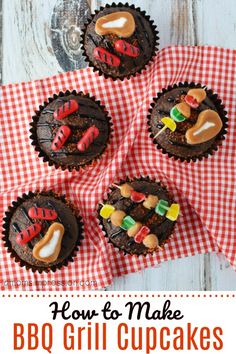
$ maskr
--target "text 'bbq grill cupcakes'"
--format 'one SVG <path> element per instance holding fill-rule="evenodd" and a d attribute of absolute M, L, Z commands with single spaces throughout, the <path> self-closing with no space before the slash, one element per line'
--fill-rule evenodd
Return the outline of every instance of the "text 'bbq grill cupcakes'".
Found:
<path fill-rule="evenodd" d="M 82 237 L 82 226 L 81 219 L 78 213 L 68 201 L 62 196 L 57 195 L 52 192 L 48 192 L 34 193 L 30 192 L 29 194 L 25 194 L 12 203 L 5 215 L 3 227 L 3 238 L 5 245 L 13 258 L 22 266 L 33 271 L 44 272 L 55 271 L 73 261 Z"/>
<path fill-rule="evenodd" d="M 99 217 L 100 223 L 105 234 L 113 245 L 126 253 L 133 255 L 145 255 L 162 249 L 164 245 L 172 235 L 176 221 L 179 215 L 180 209 L 179 205 L 173 201 L 166 189 L 157 182 L 145 179 L 128 181 L 119 185 L 113 185 L 107 199 L 99 206 Z"/>
<path fill-rule="evenodd" d="M 57 168 L 72 170 L 74 169 L 78 170 L 82 167 L 93 164 L 102 154 L 106 148 L 111 134 L 111 121 L 105 108 L 94 97 L 90 97 L 88 94 L 67 91 L 64 93 L 60 92 L 59 95 L 55 95 L 42 105 L 33 118 L 30 131 L 31 133 L 32 144 L 39 153 L 39 157 L 42 157 L 44 162 L 48 162 L 49 166 L 53 165 Z"/>
<path fill-rule="evenodd" d="M 170 86 L 158 94 L 151 105 L 150 114 L 148 117 L 149 130 L 154 143 L 163 153 L 167 153 L 169 157 L 173 157 L 182 161 L 196 161 L 213 154 L 225 137 L 227 125 L 226 111 L 217 95 L 213 91 L 203 87 L 199 84 L 185 82 L 178 85 Z"/>
<path fill-rule="evenodd" d="M 159 37 L 157 35 L 156 27 L 150 19 L 145 13 L 135 6 L 121 3 L 108 5 L 95 13 L 83 31 L 82 38 L 82 47 L 89 65 L 93 67 L 100 75 L 104 74 L 105 78 L 110 77 L 114 80 L 127 78 L 141 72 L 152 59 L 157 51 L 158 41 Z"/>

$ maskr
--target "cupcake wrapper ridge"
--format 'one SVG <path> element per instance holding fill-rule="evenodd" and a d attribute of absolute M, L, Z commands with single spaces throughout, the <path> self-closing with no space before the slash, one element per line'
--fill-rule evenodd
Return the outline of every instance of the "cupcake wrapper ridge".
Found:
<path fill-rule="evenodd" d="M 31 128 L 30 129 L 30 133 L 31 145 L 33 145 L 35 150 L 38 154 L 38 158 L 39 157 L 43 158 L 43 162 L 47 162 L 49 166 L 53 166 L 57 169 L 60 168 L 64 171 L 65 170 L 69 170 L 70 172 L 74 170 L 79 171 L 86 168 L 87 166 L 94 167 L 97 163 L 106 149 L 110 142 L 113 134 L 113 126 L 111 117 L 108 115 L 108 111 L 106 110 L 105 106 L 101 104 L 100 100 L 96 100 L 96 96 L 91 96 L 87 93 L 85 95 L 82 91 L 78 92 L 76 90 L 70 91 L 68 90 L 64 92 L 60 91 L 58 94 L 54 94 L 53 97 L 48 98 L 48 101 L 45 101 L 44 104 L 39 106 L 39 110 L 35 111 L 35 115 L 32 117 L 32 121 L 30 124 Z M 103 111 L 108 121 L 108 126 L 109 132 L 108 130 L 109 137 L 106 145 L 99 155 L 95 157 L 89 162 L 83 164 L 72 166 L 67 166 L 62 163 L 56 162 L 49 157 L 40 147 L 38 144 L 37 129 L 37 123 L 39 119 L 41 112 L 45 109 L 47 105 L 55 100 L 60 97 L 65 97 L 70 95 L 81 96 L 86 97 L 93 100 Z"/>
<path fill-rule="evenodd" d="M 117 249 L 125 255 L 129 255 L 133 257 L 146 257 L 147 255 L 151 255 L 157 253 L 155 252 L 160 252 L 159 248 L 150 252 L 148 250 L 146 253 L 142 254 L 128 253 L 130 252 L 125 251 L 113 243 L 108 236 L 103 224 L 103 219 L 100 215 L 99 212 L 101 208 L 101 204 L 105 204 L 107 201 L 111 192 L 116 189 L 116 187 L 110 186 L 109 188 L 110 192 L 108 192 L 107 197 L 106 199 L 102 199 L 102 201 L 98 206 L 97 210 L 98 218 L 97 216 L 97 221 L 102 232 L 104 236 L 108 239 L 108 243 L 112 244 L 112 246 L 116 249 Z M 137 181 L 152 182 L 158 184 L 163 190 L 167 192 L 170 198 L 170 200 L 173 200 L 171 194 L 167 189 L 160 181 L 155 181 L 149 177 L 148 176 L 146 177 L 138 177 L 132 178 L 126 177 L 126 179 L 122 179 L 117 182 L 118 186 L 119 185 L 126 183 Z M 173 236 L 174 229 L 171 235 L 160 245 L 164 249 L 165 244 L 167 244 Z M 175 227 L 176 222 L 174 222 L 174 227 Z"/>

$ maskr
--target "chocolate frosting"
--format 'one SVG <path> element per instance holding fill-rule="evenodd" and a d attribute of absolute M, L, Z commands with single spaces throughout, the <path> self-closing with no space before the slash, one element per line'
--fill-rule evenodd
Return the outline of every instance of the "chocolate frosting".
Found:
<path fill-rule="evenodd" d="M 201 103 L 197 109 L 191 108 L 191 116 L 184 121 L 176 123 L 177 127 L 173 133 L 168 128 L 153 141 L 156 142 L 169 153 L 180 158 L 189 158 L 196 157 L 203 154 L 208 151 L 218 138 L 218 135 L 210 140 L 200 144 L 193 144 L 195 145 L 188 144 L 185 135 L 186 131 L 191 128 L 196 124 L 199 113 L 206 109 L 217 110 L 214 100 L 207 95 L 206 99 Z M 181 96 L 188 94 L 186 93 L 193 87 L 178 87 L 169 90 L 161 95 L 157 99 L 152 111 L 149 124 L 154 137 L 158 133 L 163 126 L 161 119 L 166 116 L 170 116 L 170 111 L 175 105 L 181 101 Z M 222 115 L 222 112 L 217 112 L 221 115 Z"/>
<path fill-rule="evenodd" d="M 37 145 L 43 153 L 47 156 L 49 160 L 64 166 L 73 168 L 79 166 L 90 163 L 94 159 L 101 155 L 106 147 L 109 138 L 110 128 L 109 120 L 107 114 L 99 104 L 94 100 L 82 94 L 75 95 L 71 94 L 70 95 L 59 97 L 48 103 L 46 107 L 41 111 L 37 120 L 33 125 L 35 124 L 36 126 Z M 57 151 L 52 150 L 51 145 L 58 129 L 62 125 L 68 125 L 73 132 L 61 149 Z M 77 148 L 77 143 L 82 137 L 84 132 L 94 124 L 99 130 L 99 135 L 84 152 L 80 152 Z M 62 120 L 55 120 L 52 113 L 66 102 L 71 99 L 77 101 L 79 105 L 79 109 Z"/>
<path fill-rule="evenodd" d="M 59 264 L 72 254 L 77 244 L 80 231 L 77 218 L 72 211 L 69 206 L 59 199 L 44 195 L 36 195 L 31 198 L 21 203 L 16 209 L 10 221 L 9 232 L 9 240 L 13 249 L 21 260 L 32 266 L 39 268 L 48 268 Z M 44 263 L 34 258 L 32 254 L 32 250 L 35 244 L 39 242 L 46 233 L 51 224 L 55 222 L 58 222 L 64 225 L 65 231 L 62 241 L 61 250 L 59 255 L 56 261 L 51 263 Z M 24 245 L 18 245 L 16 242 L 16 235 L 34 223 L 42 222 L 42 228 L 40 234 L 32 239 L 31 241 Z M 32 219 L 28 216 L 28 211 L 32 206 L 42 207 L 56 210 L 58 217 L 55 221 Z"/>

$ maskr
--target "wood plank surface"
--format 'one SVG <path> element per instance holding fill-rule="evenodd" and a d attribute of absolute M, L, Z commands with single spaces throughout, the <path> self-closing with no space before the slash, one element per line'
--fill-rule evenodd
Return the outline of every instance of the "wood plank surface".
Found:
<path fill-rule="evenodd" d="M 77 68 L 82 68 L 86 66 L 85 61 L 82 55 L 80 48 L 81 47 L 80 40 L 80 29 L 91 13 L 90 8 L 91 4 L 90 4 L 85 0 L 76 1 L 73 0 L 69 1 L 60 1 L 55 4 L 51 19 L 51 37 L 52 47 L 59 64 L 64 71 L 71 71 Z"/>
<path fill-rule="evenodd" d="M 0 48 L 1 77 L 4 84 L 14 82 L 26 81 L 51 75 L 68 70 L 84 67 L 85 63 L 80 53 L 79 37 L 81 25 L 91 11 L 113 1 L 87 0 L 0 0 L 2 4 L 3 29 L 2 34 L 2 44 Z M 132 2 L 146 11 L 156 23 L 160 32 L 160 48 L 173 44 L 194 45 L 212 44 L 236 49 L 236 29 L 235 0 L 136 0 Z M 107 289 L 114 290 L 236 290 L 236 274 L 222 255 L 209 254 L 211 255 L 201 255 L 164 263 L 158 267 L 115 279 L 114 284 Z M 75 11 L 80 14 L 79 18 L 75 16 Z M 0 21 L 1 19 L 1 6 L 0 8 Z"/>

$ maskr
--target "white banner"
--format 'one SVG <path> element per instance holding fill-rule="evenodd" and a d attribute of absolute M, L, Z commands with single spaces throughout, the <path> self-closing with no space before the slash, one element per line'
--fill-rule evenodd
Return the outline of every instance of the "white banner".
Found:
<path fill-rule="evenodd" d="M 235 327 L 232 322 L 236 313 L 236 294 L 232 292 L 223 293 L 171 292 L 165 293 L 149 292 L 33 292 L 1 292 L 0 297 L 0 354 L 7 354 L 18 353 L 59 354 L 67 352 L 74 353 L 145 353 L 187 353 L 191 352 L 204 353 L 208 352 L 212 354 L 216 352 L 231 354 L 235 351 Z"/>

